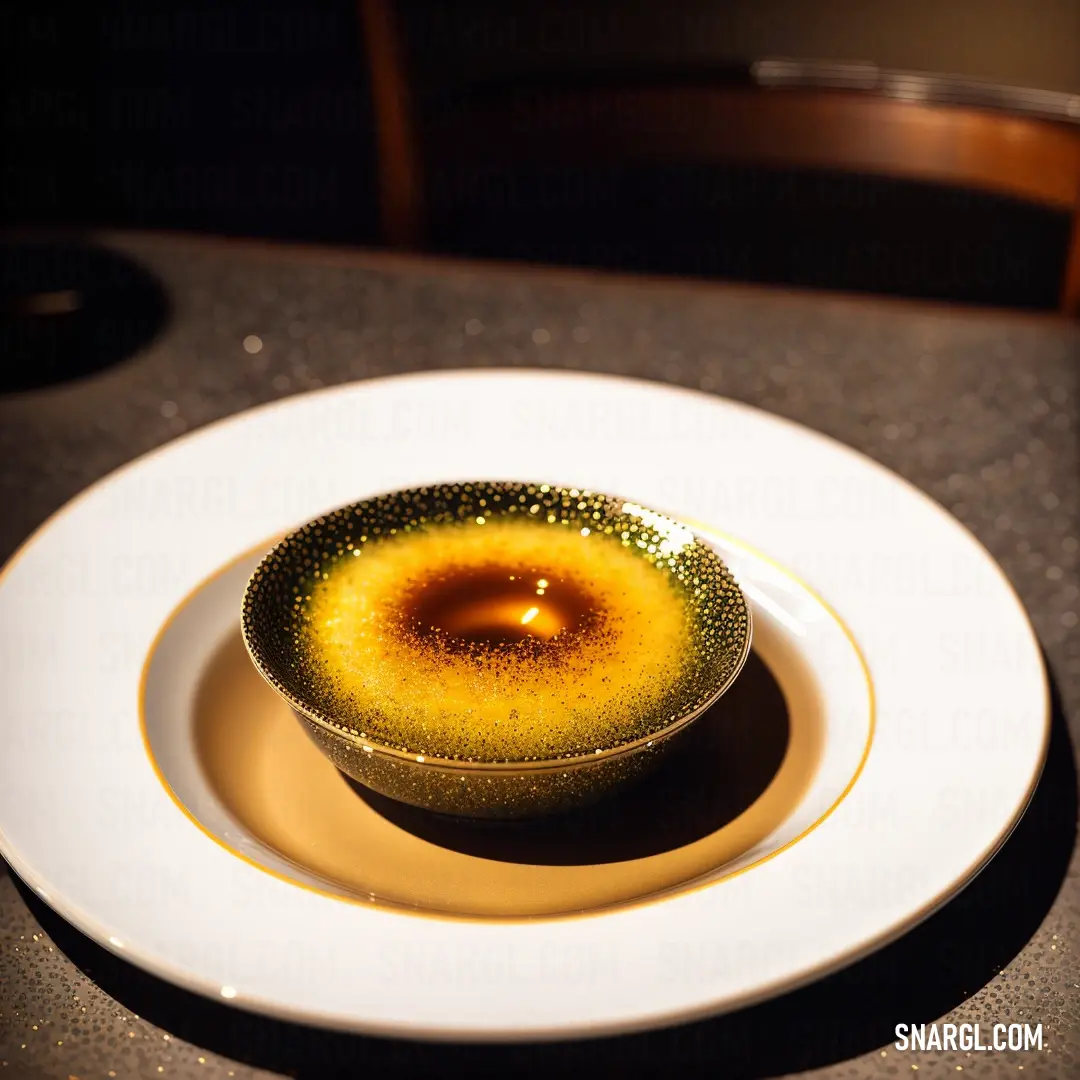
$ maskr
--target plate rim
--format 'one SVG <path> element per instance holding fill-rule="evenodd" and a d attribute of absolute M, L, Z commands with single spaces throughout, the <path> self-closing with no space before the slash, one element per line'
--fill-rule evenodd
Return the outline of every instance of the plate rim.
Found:
<path fill-rule="evenodd" d="M 19 545 L 0 568 L 0 585 L 45 533 L 68 514 L 122 476 L 179 445 L 200 438 L 213 429 L 247 421 L 319 394 L 329 396 L 388 382 L 476 379 L 583 379 L 595 382 L 630 384 L 741 411 L 842 452 L 844 457 L 909 491 L 954 531 L 958 531 L 979 550 L 1006 592 L 1037 660 L 1043 698 L 1041 742 L 1037 766 L 1007 826 L 963 873 L 953 875 L 949 885 L 915 911 L 854 946 L 795 973 L 764 983 L 732 1000 L 703 1000 L 693 1007 L 682 1006 L 601 1022 L 531 1026 L 527 1030 L 442 1028 L 429 1024 L 419 1029 L 409 1021 L 363 1020 L 353 1014 L 306 1011 L 247 991 L 235 1006 L 301 1023 L 315 1023 L 326 1028 L 408 1038 L 423 1041 L 492 1042 L 543 1041 L 595 1037 L 657 1028 L 751 1005 L 799 987 L 853 963 L 908 932 L 967 887 L 1006 842 L 1027 809 L 1045 767 L 1052 723 L 1052 703 L 1045 657 L 1025 605 L 1004 570 L 975 535 L 922 489 L 870 456 L 829 435 L 768 410 L 733 399 L 645 378 L 539 368 L 490 368 L 417 371 L 348 382 L 285 397 L 218 419 L 159 445 L 121 464 L 82 489 L 44 519 Z M 13 848 L 4 829 L 0 825 L 0 848 L 14 871 L 36 895 L 95 942 L 136 965 L 200 995 L 220 999 L 193 975 L 104 940 L 100 923 L 76 905 L 50 895 L 44 882 L 38 883 L 29 861 Z"/>

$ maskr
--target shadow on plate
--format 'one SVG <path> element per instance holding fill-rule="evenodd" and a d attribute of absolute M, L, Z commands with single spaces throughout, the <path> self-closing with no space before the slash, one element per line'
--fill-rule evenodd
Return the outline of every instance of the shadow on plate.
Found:
<path fill-rule="evenodd" d="M 656 772 L 595 806 L 546 818 L 523 821 L 492 821 L 461 819 L 435 814 L 389 799 L 345 778 L 359 797 L 395 825 L 431 843 L 472 856 L 531 865 L 592 865 L 646 858 L 705 838 L 736 819 L 760 797 L 778 772 L 789 742 L 790 720 L 781 688 L 760 657 L 752 652 L 737 682 L 721 701 L 722 707 L 709 710 L 677 741 L 671 753 Z"/>
<path fill-rule="evenodd" d="M 1040 926 L 1065 876 L 1077 835 L 1077 771 L 1057 689 L 1052 685 L 1053 725 L 1047 765 L 1028 811 L 998 855 L 961 895 L 897 941 L 844 970 L 782 997 L 718 1018 L 637 1035 L 573 1042 L 500 1046 L 437 1045 L 347 1035 L 261 1018 L 183 991 L 119 960 L 72 928 L 19 883 L 20 894 L 54 942 L 88 976 L 130 1010 L 186 1041 L 250 1065 L 303 1079 L 499 1074 L 558 1075 L 603 1067 L 612 1073 L 739 1078 L 772 1077 L 838 1063 L 892 1043 L 896 1022 L 930 1022 L 946 1014 L 985 985 L 1016 956 Z"/>
<path fill-rule="evenodd" d="M 169 320 L 169 303 L 161 284 L 146 270 L 120 254 L 81 242 L 0 242 L 0 355 L 11 358 L 0 373 L 0 392 L 24 391 L 81 378 L 123 362 L 152 340 Z"/>

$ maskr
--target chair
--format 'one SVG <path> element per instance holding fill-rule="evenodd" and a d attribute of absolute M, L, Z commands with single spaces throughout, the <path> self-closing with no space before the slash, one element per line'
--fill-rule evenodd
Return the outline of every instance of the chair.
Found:
<path fill-rule="evenodd" d="M 1080 123 L 1080 100 L 1062 95 L 1015 92 L 898 73 L 878 73 L 857 89 L 858 75 L 791 77 L 791 65 L 758 65 L 754 85 L 727 85 L 683 76 L 662 81 L 466 88 L 453 95 L 444 94 L 423 112 L 412 103 L 389 0 L 360 0 L 367 34 L 380 142 L 382 217 L 385 242 L 395 247 L 418 247 L 429 234 L 433 214 L 424 196 L 439 172 L 521 163 L 562 166 L 691 161 L 696 163 L 853 172 L 997 194 L 1071 216 L 1071 238 L 1061 277 L 1059 308 L 1070 316 L 1080 315 Z"/>

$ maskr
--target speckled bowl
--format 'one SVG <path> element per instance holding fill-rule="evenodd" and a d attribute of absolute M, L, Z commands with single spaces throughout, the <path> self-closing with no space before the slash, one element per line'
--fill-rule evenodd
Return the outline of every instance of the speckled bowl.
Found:
<path fill-rule="evenodd" d="M 751 637 L 751 610 L 728 569 L 712 549 L 672 519 L 619 498 L 545 484 L 477 482 L 431 486 L 383 495 L 336 510 L 289 535 L 266 556 L 250 580 L 243 600 L 242 629 L 249 654 L 263 677 L 287 701 L 316 744 L 342 773 L 385 796 L 439 813 L 476 818 L 523 818 L 571 809 L 594 801 L 652 769 L 680 735 L 733 684 L 748 656 Z M 670 692 L 644 726 L 613 734 L 608 744 L 555 757 L 490 760 L 457 756 L 451 747 L 419 749 L 370 735 L 379 724 L 343 713 L 339 703 L 327 696 L 300 644 L 303 600 L 313 584 L 361 544 L 392 542 L 392 534 L 424 529 L 531 511 L 534 520 L 613 534 L 628 550 L 672 578 L 685 609 L 691 647 Z"/>

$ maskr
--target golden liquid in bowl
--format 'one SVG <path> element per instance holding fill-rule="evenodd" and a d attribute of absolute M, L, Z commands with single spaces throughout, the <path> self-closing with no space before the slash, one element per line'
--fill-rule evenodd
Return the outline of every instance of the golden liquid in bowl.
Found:
<path fill-rule="evenodd" d="M 365 735 L 413 753 L 487 761 L 540 759 L 594 752 L 648 733 L 693 651 L 690 612 L 681 583 L 611 535 L 561 528 L 527 518 L 503 517 L 400 534 L 339 561 L 313 589 L 305 611 L 305 647 L 317 662 L 323 689 L 338 715 L 354 717 Z"/>
<path fill-rule="evenodd" d="M 584 630 L 596 612 L 598 599 L 584 584 L 544 566 L 488 564 L 472 566 L 463 565 L 424 577 L 403 592 L 400 605 L 415 634 L 444 648 L 460 647 L 465 651 L 491 651 L 531 641 L 537 644 Z"/>
<path fill-rule="evenodd" d="M 548 485 L 478 482 L 439 485 L 382 495 L 335 511 L 300 528 L 271 551 L 256 570 L 245 593 L 242 624 L 247 646 L 262 675 L 313 725 L 312 730 L 350 775 L 367 769 L 349 755 L 386 754 L 380 774 L 416 779 L 411 770 L 443 760 L 488 765 L 574 759 L 603 765 L 595 755 L 625 747 L 644 752 L 703 710 L 730 684 L 748 654 L 750 611 L 728 568 L 689 529 L 658 513 L 614 497 Z M 520 789 L 526 802 L 539 797 L 536 779 Z"/>

